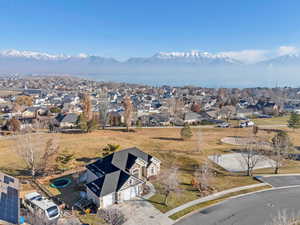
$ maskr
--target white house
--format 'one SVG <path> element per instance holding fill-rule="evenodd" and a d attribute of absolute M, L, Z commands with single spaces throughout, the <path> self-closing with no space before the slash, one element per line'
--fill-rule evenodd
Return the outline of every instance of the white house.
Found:
<path fill-rule="evenodd" d="M 87 180 L 87 198 L 91 200 L 100 208 L 105 208 L 113 204 L 133 199 L 141 195 L 143 191 L 145 180 L 150 177 L 158 174 L 160 170 L 160 160 L 136 148 L 128 148 L 130 149 L 125 149 L 102 158 L 93 163 L 86 166 L 87 170 L 86 172 Z"/>

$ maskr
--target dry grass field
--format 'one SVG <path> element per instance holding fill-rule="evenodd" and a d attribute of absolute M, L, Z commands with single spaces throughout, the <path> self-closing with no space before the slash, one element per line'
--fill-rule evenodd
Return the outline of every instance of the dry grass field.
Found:
<path fill-rule="evenodd" d="M 179 168 L 180 186 L 182 190 L 180 193 L 170 197 L 169 206 L 165 206 L 162 204 L 164 196 L 157 194 L 151 199 L 154 205 L 162 211 L 167 211 L 188 201 L 193 200 L 199 197 L 197 191 L 191 187 L 191 182 L 195 168 L 200 164 L 207 155 L 226 153 L 233 149 L 237 149 L 239 147 L 221 143 L 220 139 L 227 136 L 239 136 L 246 137 L 252 134 L 252 128 L 194 128 L 192 140 L 182 141 L 180 137 L 180 128 L 152 128 L 142 129 L 135 129 L 135 132 L 126 132 L 122 130 L 99 130 L 92 133 L 76 134 L 44 134 L 49 137 L 53 136 L 59 138 L 61 151 L 65 149 L 73 152 L 76 158 L 75 163 L 78 166 L 82 166 L 102 155 L 102 148 L 107 144 L 119 144 L 122 149 L 135 146 L 149 153 L 158 157 L 162 162 L 162 169 L 167 168 L 174 165 Z M 14 137 L 0 139 L 0 169 L 15 175 L 24 169 L 24 164 L 20 158 L 16 155 L 14 150 L 15 142 Z M 258 182 L 253 179 L 242 174 L 233 174 L 223 171 L 219 168 L 221 172 L 214 180 L 214 185 L 218 191 L 239 186 L 253 184 Z M 279 171 L 283 173 L 300 172 L 300 163 L 294 161 L 288 163 Z M 295 146 L 300 146 L 300 130 L 293 131 L 287 128 L 282 128 L 287 130 Z M 261 139 L 270 140 L 275 134 L 261 131 L 258 134 Z M 273 169 L 263 169 L 265 170 L 255 171 L 257 173 L 270 173 Z"/>
<path fill-rule="evenodd" d="M 286 125 L 289 118 L 289 116 L 283 116 L 281 117 L 265 118 L 261 118 L 253 119 L 253 122 L 257 125 Z"/>
<path fill-rule="evenodd" d="M 173 155 L 188 156 L 193 152 L 193 159 L 197 160 L 201 160 L 201 154 L 196 151 L 199 149 L 206 150 L 208 154 L 220 153 L 231 149 L 230 145 L 221 144 L 219 140 L 225 136 L 239 135 L 240 136 L 247 136 L 251 131 L 247 129 L 227 129 L 205 128 L 201 129 L 199 133 L 198 129 L 193 129 L 194 137 L 188 141 L 182 141 L 180 137 L 180 128 L 168 128 L 164 129 L 158 128 L 149 128 L 147 129 L 135 129 L 135 132 L 128 132 L 117 130 L 99 130 L 92 133 L 74 134 L 44 134 L 48 137 L 58 137 L 60 144 L 60 149 L 62 150 L 66 149 L 74 153 L 76 157 L 78 165 L 82 165 L 96 157 L 101 157 L 103 147 L 107 144 L 119 144 L 122 149 L 135 146 L 149 153 L 157 155 L 157 154 L 172 153 Z M 0 138 L 0 168 L 15 169 L 23 169 L 24 165 L 15 153 L 14 149 L 16 145 L 14 137 L 4 138 Z"/>

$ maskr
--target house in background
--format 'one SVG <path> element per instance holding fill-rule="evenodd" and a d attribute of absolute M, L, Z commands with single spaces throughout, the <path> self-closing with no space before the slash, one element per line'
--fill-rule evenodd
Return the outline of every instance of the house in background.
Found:
<path fill-rule="evenodd" d="M 57 117 L 56 119 L 59 123 L 59 127 L 64 128 L 72 128 L 77 127 L 78 115 L 74 113 L 70 113 L 66 114 L 62 114 L 58 116 Z"/>
<path fill-rule="evenodd" d="M 22 118 L 37 118 L 39 116 L 43 116 L 47 115 L 48 111 L 46 108 L 38 107 L 29 107 L 25 109 L 26 110 L 22 112 Z"/>
<path fill-rule="evenodd" d="M 87 190 L 87 198 L 91 200 L 100 208 L 105 208 L 114 204 L 133 199 L 139 196 L 143 193 L 144 185 L 148 178 L 158 175 L 160 170 L 160 160 L 136 148 L 129 148 L 111 154 L 94 162 L 94 163 L 87 165 L 86 178 L 87 182 L 86 186 Z"/>
<path fill-rule="evenodd" d="M 19 224 L 20 209 L 19 190 L 19 183 L 18 179 L 12 177 L 0 172 L 0 224 Z"/>

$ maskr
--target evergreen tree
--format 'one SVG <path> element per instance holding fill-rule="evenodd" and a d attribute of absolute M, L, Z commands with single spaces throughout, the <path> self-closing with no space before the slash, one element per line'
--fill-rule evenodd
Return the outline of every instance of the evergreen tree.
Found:
<path fill-rule="evenodd" d="M 291 128 L 295 129 L 300 128 L 300 115 L 296 114 L 298 113 L 292 112 L 288 121 L 288 127 Z"/>
<path fill-rule="evenodd" d="M 187 140 L 191 138 L 193 135 L 192 131 L 189 125 L 187 124 L 185 124 L 183 128 L 182 128 L 180 133 L 183 140 Z"/>
<path fill-rule="evenodd" d="M 96 129 L 97 129 L 98 124 L 97 121 L 98 120 L 93 119 L 91 121 L 90 119 L 87 123 L 87 132 L 90 132 Z"/>
<path fill-rule="evenodd" d="M 57 168 L 61 171 L 65 171 L 69 169 L 71 169 L 72 166 L 71 163 L 72 162 L 74 158 L 74 154 L 69 152 L 70 151 L 65 150 L 63 151 L 57 156 L 56 160 L 57 164 Z"/>
<path fill-rule="evenodd" d="M 108 155 L 109 155 L 114 152 L 120 148 L 120 145 L 116 144 L 108 144 L 102 149 L 103 153 L 102 151 L 102 156 L 104 157 Z"/>
<path fill-rule="evenodd" d="M 88 131 L 88 123 L 85 115 L 84 114 L 83 112 L 82 115 L 81 113 L 77 122 L 78 126 L 81 130 L 86 131 L 84 132 Z"/>

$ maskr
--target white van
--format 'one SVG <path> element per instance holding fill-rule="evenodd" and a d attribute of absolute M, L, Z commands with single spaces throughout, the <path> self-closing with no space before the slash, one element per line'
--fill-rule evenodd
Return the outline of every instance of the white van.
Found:
<path fill-rule="evenodd" d="M 56 219 L 60 217 L 60 212 L 61 214 L 59 207 L 52 201 L 46 198 L 42 197 L 39 193 L 35 192 L 31 192 L 33 193 L 26 194 L 23 201 L 24 205 L 30 212 L 34 214 L 38 213 L 41 215 L 46 217 L 49 221 Z"/>

